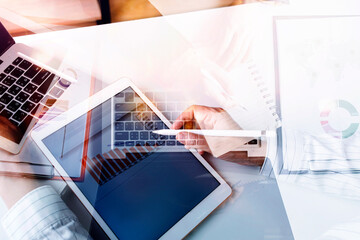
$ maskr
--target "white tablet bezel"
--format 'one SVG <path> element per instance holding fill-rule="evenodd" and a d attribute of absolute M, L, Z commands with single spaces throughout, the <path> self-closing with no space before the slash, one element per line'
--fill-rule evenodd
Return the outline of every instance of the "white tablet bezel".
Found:
<path fill-rule="evenodd" d="M 42 141 L 45 138 L 56 131 L 89 111 L 117 94 L 119 92 L 129 87 L 131 87 L 140 97 L 159 117 L 169 128 L 171 124 L 165 117 L 143 93 L 127 78 L 122 78 L 94 95 L 83 102 L 77 105 L 45 124 L 33 131 L 31 135 L 34 141 L 64 179 L 68 185 L 73 191 L 105 232 L 111 239 L 118 239 L 115 235 L 84 195 L 71 179 Z M 204 158 L 194 150 L 190 150 L 200 162 L 212 175 L 219 183 L 220 185 L 195 207 L 166 232 L 160 239 L 179 239 L 184 237 L 218 206 L 227 198 L 231 195 L 231 188 L 207 162 Z"/>

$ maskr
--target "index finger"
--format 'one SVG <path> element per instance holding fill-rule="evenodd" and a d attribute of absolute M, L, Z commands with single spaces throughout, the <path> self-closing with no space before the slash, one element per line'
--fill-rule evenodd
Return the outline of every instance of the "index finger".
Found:
<path fill-rule="evenodd" d="M 184 126 L 185 121 L 186 122 L 193 121 L 194 119 L 194 106 L 191 106 L 188 108 L 177 117 L 179 118 L 176 119 L 171 127 L 173 129 L 179 129 Z"/>

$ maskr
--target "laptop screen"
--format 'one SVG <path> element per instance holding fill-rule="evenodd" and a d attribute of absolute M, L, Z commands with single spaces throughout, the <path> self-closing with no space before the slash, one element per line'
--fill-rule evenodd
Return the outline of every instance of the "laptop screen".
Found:
<path fill-rule="evenodd" d="M 0 55 L 1 55 L 9 48 L 15 43 L 14 39 L 13 39 L 5 28 L 0 21 Z"/>
<path fill-rule="evenodd" d="M 150 136 L 151 132 L 161 121 L 139 96 L 129 87 L 116 95 L 47 137 L 43 141 L 46 146 L 69 176 L 78 176 L 81 166 L 81 158 L 86 159 L 85 170 L 83 178 L 74 182 L 106 223 L 119 239 L 158 239 L 217 188 L 220 184 L 192 153 L 180 146 L 171 144 L 173 150 L 163 149 L 168 147 L 164 142 L 171 139 L 162 139 Z M 162 122 L 162 129 L 167 127 Z M 115 143 L 111 143 L 114 137 Z"/>

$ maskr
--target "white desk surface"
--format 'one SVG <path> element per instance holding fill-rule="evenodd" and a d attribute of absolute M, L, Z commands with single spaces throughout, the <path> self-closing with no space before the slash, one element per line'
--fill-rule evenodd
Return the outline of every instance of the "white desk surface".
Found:
<path fill-rule="evenodd" d="M 192 65 L 196 62 L 193 58 L 191 47 L 199 48 L 212 60 L 216 59 L 217 47 L 221 48 L 227 34 L 232 31 L 245 32 L 250 30 L 257 36 L 268 32 L 271 22 L 263 23 L 269 16 L 254 13 L 264 13 L 268 5 L 256 5 L 225 8 L 178 15 L 112 24 L 22 37 L 15 40 L 51 54 L 54 49 L 66 49 L 66 58 L 67 64 L 73 66 L 84 77 L 78 81 L 85 83 L 76 85 L 65 97 L 74 104 L 85 98 L 86 94 L 75 95 L 74 92 L 88 92 L 86 83 L 90 79 L 88 73 L 92 71 L 97 80 L 103 87 L 123 76 L 130 77 L 141 90 L 178 91 L 183 92 L 182 98 L 193 104 L 202 104 L 210 106 L 217 106 L 216 101 L 203 90 L 204 83 L 196 68 Z M 214 166 L 230 185 L 239 187 L 235 187 L 233 203 L 227 204 L 223 214 L 212 215 L 209 221 L 205 222 L 188 237 L 197 239 L 206 237 L 226 236 L 232 238 L 244 236 L 248 239 L 257 239 L 258 233 L 249 229 L 248 233 L 239 233 L 232 214 L 244 214 L 243 218 L 252 217 L 249 226 L 255 227 L 256 223 L 275 222 L 280 219 L 278 224 L 284 224 L 284 219 L 274 216 L 272 220 L 269 215 L 274 214 L 274 209 L 261 208 L 258 212 L 238 212 L 238 204 L 248 203 L 253 199 L 248 195 L 257 196 L 258 204 L 267 204 L 267 198 L 275 201 L 277 192 L 266 191 L 268 185 L 258 173 L 258 168 L 247 167 L 219 160 L 210 160 Z M 295 238 L 300 239 L 312 239 L 341 222 L 352 218 L 360 207 L 346 200 L 330 198 L 323 194 L 311 192 L 291 184 L 279 182 L 279 187 Z M 224 226 L 232 227 L 233 235 L 227 228 L 219 229 L 219 234 L 209 235 L 217 224 L 214 219 Z M 257 49 L 254 56 L 258 56 L 264 45 L 255 45 L 264 40 L 256 38 L 253 43 Z M 242 184 L 248 183 L 250 193 L 242 195 L 247 199 L 241 198 Z M 264 64 L 273 57 L 269 55 L 258 59 L 259 64 Z M 272 182 L 272 189 L 278 188 Z M 281 199 L 275 205 L 280 207 Z M 282 214 L 283 209 L 279 209 L 278 214 Z M 262 190 L 265 196 L 261 196 Z"/>

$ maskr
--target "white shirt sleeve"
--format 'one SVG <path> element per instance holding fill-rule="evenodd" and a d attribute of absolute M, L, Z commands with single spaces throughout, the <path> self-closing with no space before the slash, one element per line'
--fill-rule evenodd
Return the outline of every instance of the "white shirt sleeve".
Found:
<path fill-rule="evenodd" d="M 254 129 L 259 130 L 259 129 L 263 130 L 269 128 L 269 127 L 266 122 L 268 122 L 263 119 L 254 118 L 252 114 L 250 114 L 240 106 L 238 105 L 233 105 L 225 107 L 225 110 L 236 123 L 244 129 Z M 274 175 L 272 165 L 270 159 L 268 159 L 266 155 L 264 161 L 264 162 L 261 168 L 260 173 L 265 176 L 273 177 Z"/>
<path fill-rule="evenodd" d="M 4 228 L 10 238 L 16 240 L 39 239 L 90 239 L 89 235 L 85 229 L 83 229 L 74 213 L 69 209 L 52 187 L 48 186 L 42 186 L 32 191 L 26 195 L 13 206 L 1 220 Z"/>

